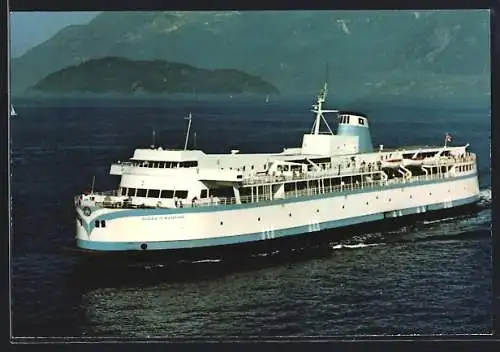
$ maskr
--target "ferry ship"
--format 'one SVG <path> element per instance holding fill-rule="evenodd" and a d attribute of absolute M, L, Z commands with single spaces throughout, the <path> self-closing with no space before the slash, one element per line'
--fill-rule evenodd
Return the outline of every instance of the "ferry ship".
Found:
<path fill-rule="evenodd" d="M 244 154 L 235 149 L 226 154 L 207 154 L 200 150 L 187 149 L 191 119 L 190 114 L 185 149 L 166 149 L 154 146 L 135 150 L 129 161 L 112 163 L 109 174 L 121 177 L 116 189 L 103 192 L 90 192 L 79 194 L 74 197 L 76 213 L 76 243 L 79 250 L 101 253 L 177 252 L 183 250 L 218 248 L 242 248 L 253 245 L 266 245 L 292 239 L 306 239 L 320 233 L 345 232 L 354 226 L 384 222 L 392 223 L 397 219 L 415 216 L 419 217 L 473 205 L 480 199 L 476 155 L 468 150 L 469 144 L 459 146 L 451 145 L 451 136 L 447 134 L 443 145 L 389 149 L 382 146 L 373 148 L 368 117 L 364 114 L 355 112 L 323 109 L 327 94 L 326 82 L 311 110 L 316 115 L 311 131 L 303 135 L 301 147 L 285 148 L 280 153 Z M 324 113 L 332 113 L 337 115 L 336 134 L 331 130 Z"/>

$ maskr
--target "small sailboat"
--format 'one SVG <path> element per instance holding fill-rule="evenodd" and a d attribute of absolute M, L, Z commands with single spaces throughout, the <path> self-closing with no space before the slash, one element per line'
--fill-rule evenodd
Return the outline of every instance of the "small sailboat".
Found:
<path fill-rule="evenodd" d="M 13 116 L 17 116 L 17 113 L 14 108 L 12 104 L 11 105 L 10 116 L 13 117 Z"/>

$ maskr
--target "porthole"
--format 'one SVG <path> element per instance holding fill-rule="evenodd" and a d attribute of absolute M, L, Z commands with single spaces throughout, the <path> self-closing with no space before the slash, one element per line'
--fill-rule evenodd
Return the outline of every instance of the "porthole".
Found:
<path fill-rule="evenodd" d="M 433 194 L 430 192 L 429 195 L 430 196 Z"/>
<path fill-rule="evenodd" d="M 344 207 L 346 206 L 342 205 L 342 209 L 346 208 Z"/>
<path fill-rule="evenodd" d="M 412 199 L 412 195 L 410 195 L 409 198 Z"/>
<path fill-rule="evenodd" d="M 223 221 L 221 221 L 220 223 L 221 227 L 223 225 Z"/>
<path fill-rule="evenodd" d="M 262 220 L 260 219 L 262 218 L 258 217 L 258 221 Z"/>
<path fill-rule="evenodd" d="M 377 197 L 376 195 L 376 199 L 379 199 L 378 195 Z"/>
<path fill-rule="evenodd" d="M 289 213 L 289 217 L 293 216 L 291 215 L 293 214 Z"/>
<path fill-rule="evenodd" d="M 391 198 L 389 198 L 388 201 L 391 202 Z"/>
<path fill-rule="evenodd" d="M 316 212 L 319 213 L 319 209 L 317 209 Z"/>
<path fill-rule="evenodd" d="M 99 220 L 95 220 L 95 226 L 96 228 L 100 227 L 100 221 Z"/>
<path fill-rule="evenodd" d="M 101 227 L 106 227 L 106 224 L 105 220 L 101 220 Z"/>
<path fill-rule="evenodd" d="M 370 204 L 368 203 L 370 202 L 366 202 L 366 205 Z"/>

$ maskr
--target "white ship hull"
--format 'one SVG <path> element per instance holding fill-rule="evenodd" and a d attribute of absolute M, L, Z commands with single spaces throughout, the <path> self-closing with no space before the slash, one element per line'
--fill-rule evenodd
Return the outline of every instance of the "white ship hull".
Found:
<path fill-rule="evenodd" d="M 200 207 L 141 209 L 120 209 L 98 208 L 88 216 L 77 206 L 77 244 L 79 248 L 95 251 L 139 251 L 205 248 L 224 245 L 243 244 L 304 234 L 415 214 L 420 214 L 472 204 L 479 200 L 479 190 L 477 174 L 475 170 L 459 176 L 436 180 L 416 180 L 368 188 L 350 189 L 301 197 L 296 197 L 255 203 Z M 96 221 L 105 221 L 105 226 L 94 227 Z"/>

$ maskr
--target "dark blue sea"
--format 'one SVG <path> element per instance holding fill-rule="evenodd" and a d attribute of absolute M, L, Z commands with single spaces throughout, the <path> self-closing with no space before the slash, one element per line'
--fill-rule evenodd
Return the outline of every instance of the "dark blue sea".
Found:
<path fill-rule="evenodd" d="M 13 100 L 19 116 L 11 119 L 12 263 L 12 320 L 14 337 L 69 337 L 84 338 L 251 339 L 360 336 L 373 335 L 489 334 L 492 330 L 492 262 L 490 164 L 490 110 L 488 106 L 455 107 L 451 104 L 412 105 L 368 104 L 361 110 L 369 116 L 374 145 L 395 146 L 401 145 L 442 144 L 446 132 L 453 134 L 455 145 L 469 143 L 478 156 L 482 200 L 477 211 L 431 221 L 419 221 L 388 230 L 353 233 L 340 242 L 333 241 L 321 248 L 276 251 L 232 260 L 207 258 L 193 262 L 168 263 L 167 258 L 144 263 L 118 261 L 95 268 L 91 259 L 74 252 L 75 223 L 72 196 L 90 188 L 95 175 L 95 190 L 115 189 L 119 179 L 108 175 L 111 162 L 128 159 L 136 147 L 149 147 L 155 130 L 155 144 L 167 147 L 183 147 L 186 127 L 185 114 L 193 114 L 190 145 L 208 152 L 229 152 L 232 148 L 245 152 L 279 152 L 284 147 L 300 147 L 302 134 L 312 128 L 311 98 L 275 99 L 267 104 L 260 98 L 209 99 L 24 99 Z"/>

